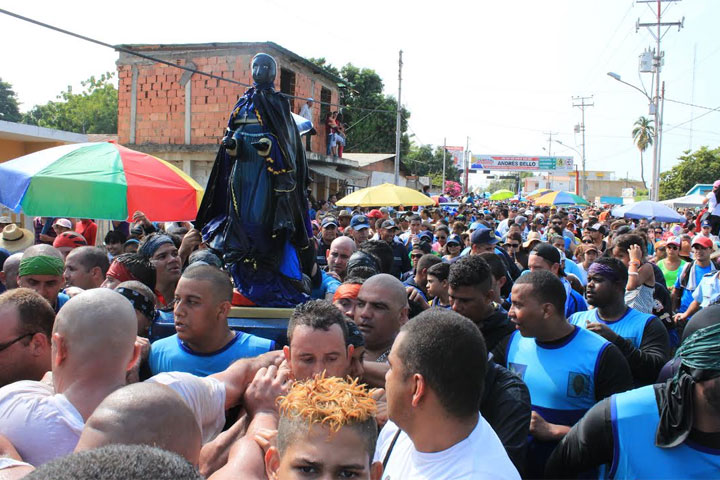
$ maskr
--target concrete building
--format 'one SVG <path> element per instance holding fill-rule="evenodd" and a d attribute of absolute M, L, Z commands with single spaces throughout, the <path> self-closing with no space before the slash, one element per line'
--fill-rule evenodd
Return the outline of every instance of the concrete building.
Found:
<path fill-rule="evenodd" d="M 226 127 L 231 108 L 249 87 L 219 80 L 122 52 L 117 62 L 119 82 L 118 125 L 119 143 L 134 149 L 153 154 L 175 164 L 205 187 Z M 263 52 L 273 55 L 278 65 L 275 89 L 288 95 L 292 111 L 298 114 L 305 101 L 293 97 L 311 97 L 320 102 L 338 104 L 340 90 L 338 84 L 342 80 L 296 54 L 272 42 L 239 42 L 233 43 L 176 44 L 172 45 L 122 45 L 122 47 L 168 62 L 237 81 L 248 85 L 252 84 L 251 61 L 255 54 Z M 313 181 L 312 192 L 315 199 L 322 199 L 333 193 L 341 193 L 365 185 L 366 176 L 357 170 L 358 164 L 352 160 L 334 159 L 325 155 L 326 141 L 324 119 L 331 106 L 315 103 L 312 108 L 313 122 L 318 134 L 312 137 L 311 150 L 307 155 Z"/>

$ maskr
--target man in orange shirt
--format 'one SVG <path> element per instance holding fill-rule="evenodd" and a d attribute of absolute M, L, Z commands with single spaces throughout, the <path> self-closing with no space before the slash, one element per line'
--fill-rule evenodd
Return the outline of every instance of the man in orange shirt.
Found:
<path fill-rule="evenodd" d="M 88 245 L 95 246 L 96 242 L 97 228 L 97 224 L 91 219 L 80 219 L 75 225 L 75 231 L 83 236 L 86 240 Z"/>

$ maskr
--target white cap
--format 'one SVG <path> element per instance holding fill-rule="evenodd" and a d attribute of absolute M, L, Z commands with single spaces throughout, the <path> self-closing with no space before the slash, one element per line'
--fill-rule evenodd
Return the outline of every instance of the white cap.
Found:
<path fill-rule="evenodd" d="M 53 224 L 53 226 L 58 225 L 65 228 L 71 229 L 74 227 L 73 226 L 70 220 L 65 218 L 58 218 Z"/>

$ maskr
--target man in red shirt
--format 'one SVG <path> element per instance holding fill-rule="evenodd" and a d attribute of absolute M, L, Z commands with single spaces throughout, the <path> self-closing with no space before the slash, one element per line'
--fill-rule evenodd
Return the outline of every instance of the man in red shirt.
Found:
<path fill-rule="evenodd" d="M 83 236 L 86 240 L 88 245 L 95 246 L 96 242 L 97 230 L 97 224 L 91 219 L 80 219 L 75 225 L 75 231 Z"/>

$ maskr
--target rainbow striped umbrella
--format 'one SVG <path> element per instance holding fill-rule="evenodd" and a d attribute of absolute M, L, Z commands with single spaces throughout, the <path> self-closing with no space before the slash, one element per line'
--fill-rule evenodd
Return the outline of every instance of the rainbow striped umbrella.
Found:
<path fill-rule="evenodd" d="M 17 212 L 33 216 L 105 219 L 110 220 L 130 220 L 135 210 L 142 210 L 151 221 L 185 221 L 194 220 L 204 191 L 195 181 L 182 171 L 169 163 L 151 155 L 129 149 L 115 143 L 104 142 L 63 145 L 35 152 L 0 164 L 0 203 Z"/>
<path fill-rule="evenodd" d="M 530 199 L 534 199 L 546 194 L 549 193 L 553 192 L 553 190 L 545 188 L 541 188 L 533 191 L 527 194 L 526 193 L 526 198 Z"/>
<path fill-rule="evenodd" d="M 570 192 L 561 191 L 559 192 L 554 191 L 538 197 L 535 201 L 535 205 L 553 205 L 560 206 L 583 205 L 589 205 L 589 202 L 583 198 Z"/>

